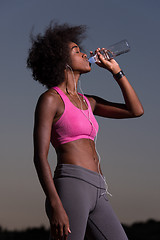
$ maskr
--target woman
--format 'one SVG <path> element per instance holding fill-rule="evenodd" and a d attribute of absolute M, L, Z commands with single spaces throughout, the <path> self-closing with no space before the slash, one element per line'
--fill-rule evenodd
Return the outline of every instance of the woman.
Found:
<path fill-rule="evenodd" d="M 112 103 L 95 96 L 84 96 L 77 92 L 77 85 L 80 75 L 91 71 L 91 67 L 88 61 L 87 55 L 80 51 L 80 45 L 85 30 L 84 26 L 55 25 L 51 24 L 47 29 L 44 34 L 32 39 L 32 47 L 29 52 L 28 63 L 28 67 L 32 69 L 34 79 L 37 80 L 49 89 L 41 95 L 38 101 L 35 113 L 34 138 L 34 161 L 40 182 L 46 195 L 46 210 L 50 223 L 51 234 L 50 239 L 71 239 L 73 240 L 92 239 L 126 240 L 127 238 L 121 226 L 110 205 L 106 195 L 107 189 L 106 184 L 101 171 L 99 162 L 100 160 L 95 147 L 95 140 L 98 130 L 98 124 L 93 115 L 109 118 L 129 118 L 138 117 L 143 114 L 143 108 L 135 92 L 122 71 L 118 63 L 113 59 L 106 61 L 100 53 L 100 47 L 96 50 L 99 60 L 98 66 L 111 72 L 123 93 L 125 104 Z M 55 148 L 57 156 L 57 165 L 53 179 L 47 159 L 50 143 L 50 141 Z"/>

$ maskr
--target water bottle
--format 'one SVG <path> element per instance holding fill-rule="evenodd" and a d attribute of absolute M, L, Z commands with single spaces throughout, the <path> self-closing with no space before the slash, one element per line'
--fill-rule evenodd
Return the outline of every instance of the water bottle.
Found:
<path fill-rule="evenodd" d="M 119 42 L 108 47 L 107 49 L 105 48 L 99 52 L 103 55 L 104 59 L 109 60 L 116 57 L 117 56 L 127 52 L 130 51 L 130 47 L 128 42 L 127 40 L 123 40 Z M 97 54 L 96 54 L 88 59 L 90 63 L 100 62 L 98 58 Z"/>

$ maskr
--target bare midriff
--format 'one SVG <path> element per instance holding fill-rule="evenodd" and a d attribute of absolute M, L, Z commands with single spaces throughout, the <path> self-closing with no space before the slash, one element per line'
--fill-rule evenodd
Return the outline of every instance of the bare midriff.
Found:
<path fill-rule="evenodd" d="M 70 142 L 61 145 L 56 149 L 57 157 L 57 163 L 60 164 L 71 164 L 80 166 L 95 172 L 99 172 L 99 161 L 97 153 L 95 148 L 95 144 L 93 140 L 82 138 L 84 139 L 80 139 Z"/>

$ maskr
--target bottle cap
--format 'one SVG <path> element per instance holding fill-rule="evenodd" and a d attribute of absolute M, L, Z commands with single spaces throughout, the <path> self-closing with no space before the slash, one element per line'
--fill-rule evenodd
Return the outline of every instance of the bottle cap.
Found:
<path fill-rule="evenodd" d="M 95 56 L 91 57 L 87 60 L 91 63 L 95 63 L 96 61 L 94 57 Z"/>

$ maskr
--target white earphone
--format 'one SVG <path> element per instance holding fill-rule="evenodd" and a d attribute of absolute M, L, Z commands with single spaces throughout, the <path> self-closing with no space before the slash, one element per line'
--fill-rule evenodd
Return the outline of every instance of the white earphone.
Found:
<path fill-rule="evenodd" d="M 69 69 L 73 71 L 70 65 L 68 64 L 66 64 L 66 69 L 68 66 Z"/>

